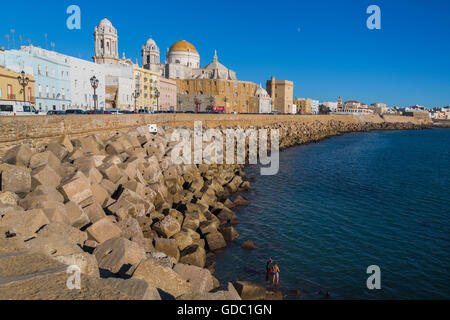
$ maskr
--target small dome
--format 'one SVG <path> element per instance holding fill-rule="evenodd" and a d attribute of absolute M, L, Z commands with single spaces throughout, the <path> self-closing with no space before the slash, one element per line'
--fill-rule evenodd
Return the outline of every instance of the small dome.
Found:
<path fill-rule="evenodd" d="M 255 95 L 255 96 L 260 97 L 267 97 L 269 96 L 266 90 L 260 85 L 257 89 Z"/>
<path fill-rule="evenodd" d="M 149 47 L 156 46 L 156 42 L 151 38 L 149 38 L 146 42 L 145 46 Z"/>
<path fill-rule="evenodd" d="M 105 18 L 100 22 L 99 26 L 108 27 L 112 27 L 112 23 L 106 18 Z"/>
<path fill-rule="evenodd" d="M 169 50 L 169 52 L 189 52 L 198 53 L 195 47 L 190 43 L 184 40 L 182 40 L 173 44 Z"/>

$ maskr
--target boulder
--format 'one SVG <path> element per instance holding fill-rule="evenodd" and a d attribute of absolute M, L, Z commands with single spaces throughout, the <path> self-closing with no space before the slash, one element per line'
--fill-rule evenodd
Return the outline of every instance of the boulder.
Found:
<path fill-rule="evenodd" d="M 67 182 L 63 182 L 59 189 L 59 190 L 64 197 L 66 201 L 72 201 L 79 204 L 93 196 L 90 186 L 89 182 L 85 176 L 81 173 L 75 176 Z"/>
<path fill-rule="evenodd" d="M 163 253 L 170 257 L 172 257 L 177 261 L 179 260 L 180 256 L 180 252 L 177 245 L 176 241 L 174 239 L 169 239 L 159 238 L 155 239 L 155 250 Z"/>
<path fill-rule="evenodd" d="M 196 266 L 179 263 L 180 264 L 176 264 L 173 270 L 192 285 L 192 292 L 196 292 L 205 293 L 211 291 L 214 287 L 214 283 L 213 278 L 209 270 L 201 268 Z"/>
<path fill-rule="evenodd" d="M 158 290 L 154 287 L 149 285 L 145 280 L 139 279 L 127 279 L 127 280 L 116 278 L 109 278 L 102 280 L 106 285 L 125 294 L 134 300 L 161 300 Z"/>
<path fill-rule="evenodd" d="M 117 223 L 117 225 L 122 231 L 122 237 L 123 237 L 130 240 L 133 238 L 144 238 L 144 236 L 140 227 L 139 223 L 136 219 L 132 218 L 127 218 Z"/>
<path fill-rule="evenodd" d="M 24 237 L 29 237 L 34 235 L 34 233 L 50 222 L 42 209 L 35 209 L 27 211 L 17 210 L 10 210 L 6 212 L 6 213 L 0 221 L 0 227 L 6 227 L 13 233 L 20 235 Z"/>
<path fill-rule="evenodd" d="M 100 204 L 96 201 L 93 201 L 92 204 L 91 204 L 87 206 L 82 209 L 85 214 L 86 214 L 91 222 L 94 223 L 106 217 L 106 215 L 103 209 Z"/>
<path fill-rule="evenodd" d="M 82 274 L 98 277 L 100 276 L 99 271 L 98 265 L 95 256 L 85 252 L 80 253 L 76 253 L 68 255 L 63 255 L 54 257 L 54 259 L 62 263 L 70 266 L 75 265 L 79 267 Z"/>
<path fill-rule="evenodd" d="M 206 261 L 206 253 L 205 249 L 197 245 L 192 245 L 185 248 L 185 249 L 180 252 L 180 257 L 179 262 L 182 263 L 197 266 L 203 268 L 204 268 Z"/>
<path fill-rule="evenodd" d="M 46 165 L 50 167 L 56 172 L 60 174 L 61 172 L 61 163 L 59 159 L 51 152 L 49 151 L 44 151 L 46 152 L 37 153 L 32 156 L 30 160 L 30 165 L 28 166 L 32 169 L 35 169 Z"/>
<path fill-rule="evenodd" d="M 6 164 L 0 164 L 0 185 L 1 191 L 6 192 L 8 191 L 16 193 L 28 193 L 31 189 L 31 170 L 25 167 Z"/>
<path fill-rule="evenodd" d="M 253 250 L 257 248 L 255 244 L 252 240 L 246 240 L 241 246 L 241 248 L 248 250 Z"/>
<path fill-rule="evenodd" d="M 215 222 L 205 221 L 207 222 L 202 222 L 199 227 L 200 231 L 203 235 L 208 235 L 206 234 L 214 233 L 218 231 L 218 224 Z"/>
<path fill-rule="evenodd" d="M 176 219 L 169 215 L 165 217 L 160 221 L 154 224 L 153 229 L 154 230 L 158 232 L 158 234 L 167 238 L 169 238 L 180 231 L 181 230 L 181 226 L 180 225 Z"/>
<path fill-rule="evenodd" d="M 237 281 L 233 283 L 233 284 L 236 289 L 236 290 L 242 299 L 243 300 L 264 300 L 266 296 L 266 289 L 263 287 L 259 285 L 252 282 L 246 281 Z"/>
<path fill-rule="evenodd" d="M 213 300 L 213 301 L 224 300 L 230 301 L 237 300 L 242 300 L 236 290 L 230 282 L 228 285 L 228 290 L 223 290 L 214 292 L 204 293 L 200 293 L 196 292 L 183 295 L 177 298 L 177 300 L 194 300 L 198 301 Z"/>
<path fill-rule="evenodd" d="M 216 231 L 217 232 L 213 232 L 206 235 L 206 240 L 208 247 L 211 251 L 214 251 L 226 247 L 226 242 L 224 238 L 221 233 Z"/>
<path fill-rule="evenodd" d="M 95 183 L 91 185 L 91 188 L 94 199 L 103 207 L 105 207 L 110 196 L 110 194 L 99 184 Z"/>
<path fill-rule="evenodd" d="M 191 284 L 190 284 L 174 271 L 170 268 L 162 266 L 150 258 L 146 260 L 142 261 L 136 269 L 132 277 L 134 279 L 142 279 L 146 281 L 149 285 L 160 289 L 174 297 L 178 297 L 184 294 L 191 292 L 192 288 Z"/>
<path fill-rule="evenodd" d="M 28 166 L 33 153 L 29 147 L 23 144 L 21 144 L 17 146 L 12 148 L 13 149 L 8 150 L 3 158 L 3 162 L 8 164 L 26 167 Z"/>
<path fill-rule="evenodd" d="M 89 219 L 88 215 L 86 213 L 79 205 L 72 201 L 70 201 L 65 204 L 66 213 L 69 220 L 69 224 L 76 228 L 82 229 L 81 228 L 87 225 L 91 222 Z"/>
<path fill-rule="evenodd" d="M 97 241 L 98 243 L 102 243 L 112 238 L 119 237 L 121 236 L 121 229 L 115 224 L 107 217 L 106 217 L 94 223 L 86 230 L 90 239 Z"/>
<path fill-rule="evenodd" d="M 34 208 L 37 208 L 42 209 L 48 218 L 50 222 L 59 222 L 70 225 L 70 221 L 67 215 L 66 209 L 65 205 L 61 202 L 55 201 L 42 201 L 37 204 Z"/>
<path fill-rule="evenodd" d="M 100 244 L 95 248 L 94 253 L 98 263 L 99 268 L 104 272 L 107 271 L 115 275 L 125 276 L 128 271 L 134 266 L 138 265 L 142 260 L 146 258 L 145 250 L 135 243 L 124 238 L 118 237 L 116 238 L 112 238 Z"/>
<path fill-rule="evenodd" d="M 136 243 L 142 248 L 143 248 L 146 253 L 149 253 L 156 252 L 156 250 L 153 245 L 153 239 L 137 237 L 138 238 L 133 238 L 130 240 Z"/>
<path fill-rule="evenodd" d="M 193 242 L 192 237 L 188 234 L 190 233 L 183 231 L 181 231 L 177 233 L 171 238 L 175 239 L 175 240 L 180 251 L 184 250 L 186 247 L 190 246 Z"/>
<path fill-rule="evenodd" d="M 61 181 L 61 177 L 49 166 L 48 165 L 44 165 L 44 166 L 36 168 L 37 169 L 32 170 L 31 175 L 32 180 L 31 181 L 32 185 L 32 189 L 33 189 L 39 185 L 43 185 L 55 188 L 59 186 Z"/>
<path fill-rule="evenodd" d="M 9 205 L 13 206 L 17 205 L 19 198 L 15 193 L 8 191 L 4 192 L 0 192 L 0 204 Z"/>
<path fill-rule="evenodd" d="M 52 142 L 48 144 L 46 148 L 47 150 L 52 152 L 58 159 L 62 161 L 68 154 L 69 153 L 65 146 L 57 142 Z"/>
<path fill-rule="evenodd" d="M 199 228 L 200 222 L 200 216 L 198 212 L 188 212 L 185 214 L 185 218 L 182 226 L 184 230 L 185 229 L 190 229 L 194 231 L 195 231 Z"/>
<path fill-rule="evenodd" d="M 234 241 L 239 238 L 239 234 L 235 229 L 233 226 L 229 225 L 223 225 L 225 226 L 221 226 L 219 231 L 221 232 L 223 236 L 226 241 Z"/>

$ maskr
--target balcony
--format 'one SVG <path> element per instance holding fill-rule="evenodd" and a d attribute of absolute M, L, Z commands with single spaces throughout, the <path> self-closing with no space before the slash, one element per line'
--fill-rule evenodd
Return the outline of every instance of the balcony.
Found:
<path fill-rule="evenodd" d="M 16 100 L 16 95 L 14 94 L 8 94 L 7 97 L 8 100 Z"/>

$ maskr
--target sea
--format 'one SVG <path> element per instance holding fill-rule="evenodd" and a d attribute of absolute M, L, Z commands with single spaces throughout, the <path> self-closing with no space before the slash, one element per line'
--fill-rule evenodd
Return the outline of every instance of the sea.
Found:
<path fill-rule="evenodd" d="M 226 251 L 215 256 L 215 275 L 222 284 L 238 280 L 252 281 L 271 289 L 281 291 L 286 299 L 450 299 L 450 129 L 437 129 L 398 131 L 379 131 L 346 134 L 329 138 L 320 142 L 293 147 L 280 153 L 280 172 L 273 176 L 261 176 L 258 165 L 246 167 L 247 176 L 255 179 L 251 191 L 244 194 L 251 204 L 235 211 L 241 223 L 235 227 L 241 237 L 229 245 Z M 268 258 L 273 258 L 281 269 L 279 286 L 265 282 L 265 268 Z M 253 240 L 258 248 L 249 252 L 239 246 L 246 240 Z"/>

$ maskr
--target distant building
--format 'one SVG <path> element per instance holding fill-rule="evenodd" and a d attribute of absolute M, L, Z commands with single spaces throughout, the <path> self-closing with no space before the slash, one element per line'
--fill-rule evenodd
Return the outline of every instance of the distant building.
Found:
<path fill-rule="evenodd" d="M 379 114 L 383 114 L 387 113 L 387 105 L 383 103 L 374 103 L 370 105 L 370 108 L 375 112 L 373 113 Z"/>
<path fill-rule="evenodd" d="M 293 103 L 293 96 L 294 84 L 292 81 L 284 80 L 276 80 L 273 75 L 270 80 L 267 81 L 266 88 L 268 93 L 272 99 L 273 110 L 283 113 L 291 113 Z"/>
<path fill-rule="evenodd" d="M 311 113 L 314 114 L 319 114 L 319 109 L 320 103 L 319 105 L 319 100 L 309 99 L 308 99 L 310 102 Z"/>
<path fill-rule="evenodd" d="M 256 107 L 254 108 L 250 108 L 250 113 L 263 113 L 267 114 L 272 112 L 272 100 L 270 96 L 265 89 L 263 89 L 261 85 L 260 85 L 255 94 L 255 99 L 254 97 Z"/>
<path fill-rule="evenodd" d="M 311 104 L 310 100 L 303 98 L 297 98 L 294 100 L 294 104 L 297 105 L 297 113 L 302 114 L 311 114 Z"/>
<path fill-rule="evenodd" d="M 161 77 L 160 80 L 160 91 L 159 106 L 160 110 L 167 111 L 175 111 L 177 108 L 177 90 L 176 81 L 168 79 Z"/>
<path fill-rule="evenodd" d="M 142 68 L 136 64 L 133 65 L 134 77 L 134 87 L 135 89 L 132 95 L 138 94 L 136 101 L 133 101 L 133 110 L 135 106 L 139 110 L 158 111 L 158 101 L 159 97 L 156 95 L 158 94 L 160 85 L 159 82 L 160 75 L 156 72 Z"/>
<path fill-rule="evenodd" d="M 336 112 L 338 108 L 338 102 L 324 102 L 320 103 L 320 104 L 325 106 L 330 112 Z"/>
<path fill-rule="evenodd" d="M 90 79 L 94 76 L 98 79 L 98 88 L 96 89 L 97 101 L 97 109 L 105 109 L 105 68 L 101 65 L 88 61 L 68 56 L 70 68 L 71 98 L 70 108 L 73 108 L 87 110 L 94 108 L 94 91 L 91 85 Z"/>
<path fill-rule="evenodd" d="M 24 46 L 19 50 L 12 50 L 0 51 L 0 65 L 18 73 L 23 71 L 27 74 L 32 75 L 35 81 L 34 81 L 36 100 L 35 105 L 38 110 L 45 112 L 52 110 L 64 110 L 68 108 L 71 103 L 70 62 L 66 56 L 36 47 L 31 46 Z"/>
<path fill-rule="evenodd" d="M 0 65 L 0 103 L 7 100 L 12 101 L 24 101 L 24 93 L 20 91 L 24 88 L 19 84 L 18 78 L 19 73 L 15 72 L 4 67 Z M 33 105 L 35 104 L 35 82 L 33 76 L 26 74 L 29 79 L 29 83 L 25 90 L 25 101 Z"/>

